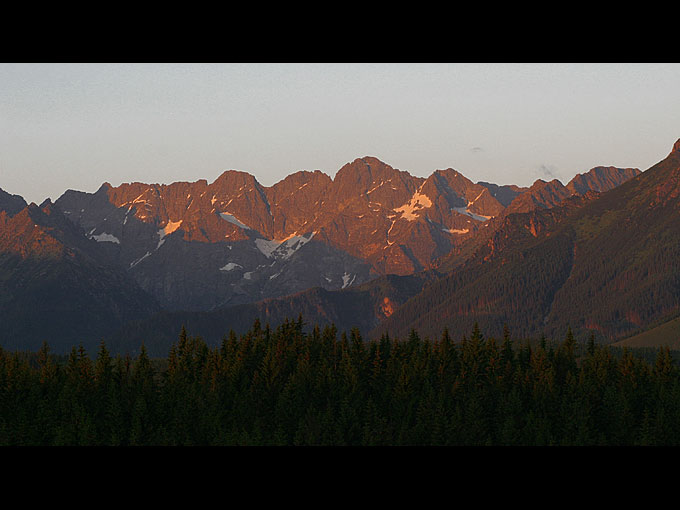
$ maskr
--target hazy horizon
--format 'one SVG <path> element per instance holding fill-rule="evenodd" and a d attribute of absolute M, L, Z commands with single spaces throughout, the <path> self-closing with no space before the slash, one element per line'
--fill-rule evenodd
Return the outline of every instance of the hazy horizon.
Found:
<path fill-rule="evenodd" d="M 345 163 L 371 155 L 398 169 L 424 178 L 439 169 L 454 168 L 471 180 L 528 186 L 537 179 L 569 181 L 573 176 L 597 166 L 635 167 L 644 171 L 665 157 L 680 136 L 680 64 L 429 64 L 310 63 L 282 64 L 10 64 L 0 64 L 0 188 L 34 203 L 57 199 L 66 189 L 94 192 L 106 181 L 115 186 L 125 182 L 165 183 L 215 179 L 227 169 L 252 173 L 263 186 L 270 186 L 294 172 L 320 170 L 332 177 Z"/>

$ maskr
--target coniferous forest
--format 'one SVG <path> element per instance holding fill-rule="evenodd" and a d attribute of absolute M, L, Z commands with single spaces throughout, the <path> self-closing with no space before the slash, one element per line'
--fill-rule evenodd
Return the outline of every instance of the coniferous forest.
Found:
<path fill-rule="evenodd" d="M 67 357 L 51 354 L 48 342 L 36 353 L 0 351 L 0 445 L 337 445 L 506 445 L 680 445 L 680 373 L 668 348 L 662 348 L 645 358 L 627 349 L 619 350 L 595 343 L 593 338 L 578 341 L 568 329 L 562 339 L 517 340 L 506 330 L 502 338 L 485 337 L 475 324 L 473 331 L 454 335 L 445 329 L 438 339 L 420 338 L 416 330 L 400 341 L 385 334 L 379 340 L 365 341 L 357 328 L 341 334 L 332 326 L 305 332 L 302 317 L 284 322 L 273 329 L 256 321 L 248 332 L 238 337 L 232 332 L 213 348 L 199 337 L 191 337 L 184 328 L 165 359 L 150 359 L 143 345 L 138 356 L 112 356 L 103 341 L 96 356 L 90 357 L 82 346 L 73 348 Z"/>

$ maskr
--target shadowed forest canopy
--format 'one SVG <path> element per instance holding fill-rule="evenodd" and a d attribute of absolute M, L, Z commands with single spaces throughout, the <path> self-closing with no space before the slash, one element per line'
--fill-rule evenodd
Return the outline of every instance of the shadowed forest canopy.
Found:
<path fill-rule="evenodd" d="M 7 445 L 625 445 L 680 444 L 680 432 L 674 425 L 680 418 L 680 373 L 668 348 L 638 353 L 596 344 L 593 338 L 577 341 L 569 329 L 560 341 L 513 339 L 507 328 L 502 338 L 485 337 L 476 324 L 470 334 L 454 339 L 445 329 L 437 339 L 421 338 L 415 330 L 400 341 L 385 335 L 377 341 L 365 342 L 358 329 L 339 334 L 334 325 L 304 333 L 302 316 L 272 329 L 256 321 L 247 333 L 238 337 L 232 331 L 215 349 L 182 329 L 167 358 L 150 359 L 144 346 L 137 357 L 111 355 L 103 342 L 93 360 L 82 347 L 73 347 L 68 357 L 51 355 L 48 343 L 35 353 L 0 351 L 0 444 Z"/>

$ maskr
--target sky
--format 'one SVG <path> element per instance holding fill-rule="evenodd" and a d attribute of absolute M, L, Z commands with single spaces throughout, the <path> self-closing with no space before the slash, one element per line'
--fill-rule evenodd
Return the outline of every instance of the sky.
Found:
<path fill-rule="evenodd" d="M 178 181 L 215 180 L 225 169 L 251 172 L 263 186 L 270 186 L 298 170 L 321 170 L 332 177 L 343 165 L 363 156 L 374 156 L 393 167 L 425 178 L 438 169 L 454 168 L 473 181 L 528 186 L 537 179 L 569 181 L 573 176 L 600 165 L 646 169 L 665 158 L 680 135 L 680 64 L 646 63 L 85 63 L 0 63 L 0 188 L 39 204 L 48 197 L 54 201 L 67 189 L 94 192 L 106 181 L 115 186 L 125 182 L 168 183 Z"/>

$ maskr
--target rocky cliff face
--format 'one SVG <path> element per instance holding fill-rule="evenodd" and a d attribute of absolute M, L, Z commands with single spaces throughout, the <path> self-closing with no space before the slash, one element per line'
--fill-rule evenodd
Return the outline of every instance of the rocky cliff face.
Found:
<path fill-rule="evenodd" d="M 373 157 L 364 157 L 344 165 L 333 179 L 321 172 L 298 171 L 270 187 L 261 186 L 251 174 L 232 170 L 223 173 L 214 181 L 180 182 L 167 185 L 131 183 L 113 187 L 106 182 L 94 195 L 70 190 L 55 202 L 65 215 L 85 232 L 85 236 L 102 244 L 145 290 L 155 295 L 166 308 L 200 310 L 286 295 L 317 286 L 331 291 L 362 283 L 380 274 L 408 274 L 430 266 L 431 261 L 447 252 L 461 236 L 475 231 L 483 221 L 504 209 L 483 186 L 475 184 L 453 170 L 439 171 L 426 180 L 396 169 Z"/>
<path fill-rule="evenodd" d="M 586 180 L 572 191 L 557 181 L 548 184 L 538 180 L 530 189 L 473 182 L 454 169 L 438 170 L 425 179 L 394 168 L 376 158 L 366 156 L 345 164 L 333 178 L 317 170 L 296 172 L 270 187 L 263 186 L 247 172 L 228 170 L 214 181 L 178 182 L 167 185 L 132 182 L 113 187 L 106 182 L 94 195 L 69 190 L 55 202 L 65 215 L 125 268 L 139 285 L 168 309 L 202 310 L 287 295 L 313 287 L 335 290 L 362 283 L 382 274 L 405 275 L 433 267 L 436 261 L 504 214 L 553 206 L 590 185 L 614 182 L 616 171 L 608 179 Z M 510 196 L 515 197 L 506 208 Z"/>

